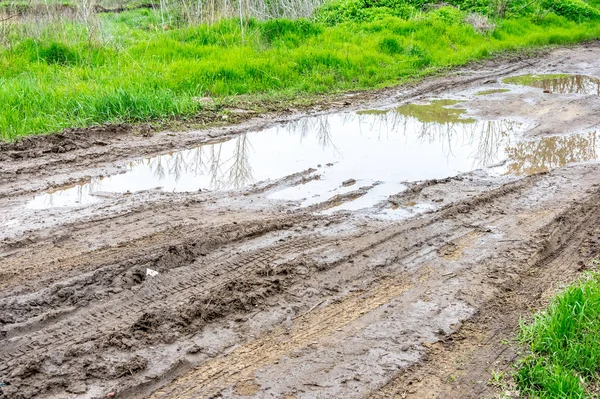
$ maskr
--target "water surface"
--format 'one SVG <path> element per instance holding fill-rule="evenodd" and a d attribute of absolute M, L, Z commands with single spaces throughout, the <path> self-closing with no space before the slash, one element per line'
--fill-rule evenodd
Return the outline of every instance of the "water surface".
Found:
<path fill-rule="evenodd" d="M 190 192 L 200 190 L 233 190 L 245 188 L 259 182 L 273 181 L 301 172 L 307 176 L 303 184 L 292 185 L 270 193 L 268 198 L 299 201 L 304 207 L 359 191 L 362 195 L 354 195 L 352 201 L 340 201 L 336 209 L 359 209 L 369 207 L 406 188 L 405 183 L 428 179 L 443 178 L 493 166 L 489 171 L 519 175 L 540 172 L 571 163 L 598 159 L 598 146 L 595 133 L 575 136 L 561 136 L 525 141 L 520 138 L 525 127 L 520 123 L 508 120 L 481 121 L 470 118 L 457 102 L 443 100 L 425 104 L 409 104 L 395 109 L 340 113 L 309 117 L 260 131 L 247 132 L 229 140 L 133 161 L 123 165 L 123 173 L 102 178 L 94 178 L 82 184 L 41 194 L 31 200 L 27 207 L 36 209 L 85 205 L 143 190 L 156 189 L 172 192 Z M 353 184 L 343 184 L 351 179 L 356 180 Z"/>
<path fill-rule="evenodd" d="M 503 79 L 504 83 L 529 86 L 539 88 L 549 93 L 570 94 L 600 95 L 600 79 L 594 77 L 583 75 L 559 74 L 543 74 L 539 75 L 533 74 L 510 77 Z"/>

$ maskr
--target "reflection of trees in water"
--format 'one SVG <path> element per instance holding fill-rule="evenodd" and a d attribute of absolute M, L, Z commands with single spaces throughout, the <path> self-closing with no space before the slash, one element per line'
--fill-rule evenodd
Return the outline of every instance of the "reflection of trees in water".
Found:
<path fill-rule="evenodd" d="M 479 138 L 475 152 L 475 167 L 481 168 L 493 165 L 502 159 L 505 154 L 504 148 L 510 144 L 512 138 L 515 134 L 515 131 L 519 128 L 521 124 L 517 122 L 508 120 L 501 120 L 499 121 L 479 121 L 475 123 L 478 129 L 477 133 Z"/>
<path fill-rule="evenodd" d="M 480 121 L 469 119 L 462 121 L 454 121 L 442 123 L 438 122 L 422 122 L 415 118 L 398 113 L 393 110 L 389 111 L 365 114 L 358 114 L 359 121 L 363 124 L 367 124 L 371 130 L 380 129 L 379 137 L 382 137 L 381 131 L 385 131 L 387 136 L 390 131 L 399 132 L 405 136 L 414 135 L 420 142 L 429 144 L 438 143 L 442 144 L 444 153 L 448 156 L 452 156 L 454 144 L 476 146 L 473 156 L 475 169 L 489 166 L 499 161 L 503 154 L 503 150 L 521 124 L 517 122 L 508 120 L 500 120 Z"/>
<path fill-rule="evenodd" d="M 149 169 L 158 180 L 171 179 L 177 183 L 187 176 L 208 176 L 210 181 L 210 188 L 215 189 L 240 188 L 253 182 L 253 174 L 249 159 L 249 153 L 251 146 L 248 140 L 247 134 L 243 134 L 228 142 L 204 145 L 188 150 L 131 162 L 128 168 L 133 169 L 142 167 Z M 232 153 L 228 156 L 231 149 Z"/>
<path fill-rule="evenodd" d="M 413 133 L 410 129 L 414 129 L 419 139 L 430 143 L 439 142 L 444 144 L 447 155 L 451 155 L 453 143 L 460 142 L 464 144 L 477 145 L 473 157 L 475 161 L 474 167 L 480 168 L 492 165 L 505 157 L 509 158 L 508 173 L 515 174 L 529 174 L 564 166 L 570 163 L 587 161 L 599 159 L 596 137 L 596 132 L 585 135 L 561 136 L 549 137 L 533 141 L 521 141 L 514 145 L 513 137 L 521 124 L 517 122 L 508 120 L 492 121 L 479 121 L 464 123 L 432 123 L 426 122 L 408 123 L 410 118 L 391 111 L 385 114 L 371 115 L 365 115 L 370 127 L 376 126 L 371 119 L 375 119 L 378 126 L 384 130 L 396 130 L 401 132 L 405 135 Z M 571 79 L 568 84 L 577 85 L 583 84 L 581 79 Z"/>
<path fill-rule="evenodd" d="M 166 175 L 164 166 L 163 165 L 163 156 L 159 156 L 153 159 L 148 159 L 146 160 L 148 165 L 154 170 L 154 176 L 158 178 L 160 180 L 164 179 Z M 154 163 L 154 166 L 149 164 Z M 143 160 L 142 162 L 139 163 L 143 163 Z"/>
<path fill-rule="evenodd" d="M 490 121 L 479 121 L 472 119 L 465 119 L 455 118 L 446 122 L 421 121 L 414 117 L 405 115 L 394 110 L 384 111 L 377 110 L 355 113 L 346 113 L 330 115 L 323 115 L 300 119 L 284 126 L 284 131 L 290 134 L 298 134 L 302 140 L 314 134 L 323 149 L 333 147 L 336 151 L 330 118 L 340 118 L 342 126 L 356 124 L 361 132 L 376 133 L 379 140 L 386 140 L 394 135 L 401 134 L 406 137 L 413 136 L 420 142 L 431 144 L 438 143 L 442 144 L 444 153 L 448 156 L 452 156 L 454 145 L 466 145 L 476 147 L 473 156 L 475 168 L 482 168 L 498 162 L 503 155 L 503 149 L 509 144 L 512 137 L 521 124 L 517 122 L 508 120 Z M 344 140 L 343 131 L 336 136 L 337 140 Z"/>
<path fill-rule="evenodd" d="M 468 145 L 473 148 L 474 169 L 492 165 L 505 157 L 509 158 L 508 173 L 517 175 L 534 173 L 576 162 L 595 160 L 599 158 L 596 132 L 585 135 L 548 137 L 538 140 L 513 143 L 513 139 L 521 124 L 513 121 L 479 121 L 464 123 L 451 122 L 447 123 L 424 122 L 392 112 L 379 112 L 370 114 L 345 113 L 333 117 L 341 117 L 342 125 L 358 123 L 359 127 L 367 126 L 370 132 L 376 132 L 379 139 L 387 139 L 393 134 L 412 135 L 423 143 L 441 143 L 445 154 L 450 157 L 454 145 Z M 249 156 L 252 148 L 248 134 L 241 134 L 234 139 L 223 143 L 208 144 L 189 150 L 131 162 L 129 168 L 147 167 L 158 180 L 171 179 L 177 182 L 185 176 L 208 176 L 211 189 L 241 188 L 254 182 L 253 171 Z M 323 116 L 303 119 L 285 126 L 285 134 L 299 134 L 302 139 L 314 134 L 322 148 L 335 148 L 330 120 L 331 116 Z M 102 177 L 60 191 L 46 193 L 43 202 L 48 206 L 54 206 L 55 196 L 74 196 L 81 203 L 91 192 L 102 190 Z M 339 139 L 343 141 L 343 133 Z"/>
<path fill-rule="evenodd" d="M 68 202 L 78 203 L 81 204 L 85 202 L 84 200 L 93 192 L 99 191 L 101 188 L 102 177 L 98 178 L 94 178 L 87 182 L 78 183 L 57 189 L 50 190 L 42 195 L 41 193 L 41 202 L 48 207 L 54 207 L 59 198 L 73 198 L 73 200 Z"/>
<path fill-rule="evenodd" d="M 517 175 L 537 173 L 564 166 L 570 163 L 598 160 L 597 132 L 593 132 L 588 134 L 568 136 L 556 136 L 548 137 L 533 141 L 523 141 L 506 149 L 510 162 L 508 165 L 508 173 Z"/>
<path fill-rule="evenodd" d="M 252 168 L 249 161 L 248 152 L 251 147 L 246 133 L 236 139 L 235 151 L 234 151 L 232 164 L 228 172 L 228 184 L 235 188 L 240 188 L 253 181 Z"/>
<path fill-rule="evenodd" d="M 289 123 L 283 126 L 282 130 L 290 135 L 300 135 L 300 145 L 303 140 L 310 136 L 315 135 L 320 146 L 324 149 L 331 147 L 337 154 L 338 152 L 337 148 L 333 142 L 330 120 L 331 115 L 319 115 L 311 117 L 306 117 Z M 346 114 L 342 114 L 343 118 Z"/>
<path fill-rule="evenodd" d="M 218 189 L 223 187 L 223 185 L 220 181 L 221 174 L 221 168 L 222 144 L 215 144 L 208 147 L 208 158 L 207 163 L 209 167 L 208 169 L 208 173 L 210 177 L 210 187 Z"/>
<path fill-rule="evenodd" d="M 170 156 L 167 161 L 168 171 L 169 175 L 173 177 L 173 179 L 177 182 L 180 180 L 183 170 L 188 168 L 189 166 L 184 157 L 182 152 L 176 152 Z"/>
<path fill-rule="evenodd" d="M 551 79 L 546 79 L 534 81 L 533 86 L 555 93 L 573 93 L 577 94 L 600 95 L 600 79 L 581 75 L 569 75 L 567 76 Z"/>

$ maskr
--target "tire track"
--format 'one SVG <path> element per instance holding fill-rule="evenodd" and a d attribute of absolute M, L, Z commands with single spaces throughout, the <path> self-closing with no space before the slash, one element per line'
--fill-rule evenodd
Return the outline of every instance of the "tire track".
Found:
<path fill-rule="evenodd" d="M 334 333 L 341 328 L 405 292 L 411 287 L 408 276 L 401 275 L 378 282 L 366 292 L 352 295 L 339 302 L 327 306 L 300 317 L 290 331 L 281 328 L 251 343 L 240 347 L 230 354 L 207 362 L 186 375 L 176 380 L 167 387 L 155 392 L 149 399 L 163 399 L 170 398 L 187 399 L 208 398 L 241 380 L 251 378 L 256 370 L 265 365 L 276 361 L 281 357 Z"/>
<path fill-rule="evenodd" d="M 110 334 L 130 328 L 144 313 L 164 311 L 176 311 L 179 304 L 184 303 L 195 297 L 202 297 L 234 280 L 272 265 L 278 261 L 285 261 L 292 254 L 299 254 L 308 250 L 313 251 L 327 244 L 331 240 L 321 239 L 307 239 L 289 242 L 244 254 L 213 265 L 193 265 L 153 278 L 136 293 L 128 292 L 118 296 L 108 303 L 78 312 L 52 326 L 28 335 L 10 337 L 0 348 L 0 372 L 25 361 L 29 353 L 35 353 L 37 357 L 51 351 L 67 350 L 67 346 L 78 345 L 91 341 L 96 341 Z"/>

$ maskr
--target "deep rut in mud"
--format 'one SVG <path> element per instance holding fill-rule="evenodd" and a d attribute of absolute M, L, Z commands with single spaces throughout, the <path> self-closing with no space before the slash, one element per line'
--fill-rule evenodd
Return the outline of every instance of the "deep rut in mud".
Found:
<path fill-rule="evenodd" d="M 491 370 L 508 370 L 516 352 L 509 342 L 521 317 L 540 306 L 559 285 L 571 280 L 599 254 L 600 166 L 595 127 L 599 124 L 600 97 L 586 91 L 548 93 L 545 85 L 515 86 L 514 82 L 543 74 L 569 73 L 599 77 L 600 45 L 591 43 L 516 62 L 496 61 L 409 88 L 349 98 L 348 112 L 305 118 L 282 125 L 254 119 L 235 127 L 177 134 L 159 133 L 146 137 L 128 135 L 127 129 L 31 139 L 3 147 L 0 199 L 3 229 L 0 249 L 0 397 L 15 398 L 346 398 L 497 397 L 500 387 L 488 383 Z M 189 152 L 164 152 L 200 146 L 215 153 L 223 148 L 240 149 L 239 132 L 253 141 L 259 160 L 245 159 L 256 172 L 263 161 L 265 174 L 243 184 L 225 187 L 221 174 L 197 187 L 158 189 L 152 183 L 135 190 L 110 189 L 111 177 L 127 178 L 130 169 L 119 165 L 153 165 Z M 298 148 L 298 164 L 270 172 L 269 151 L 259 152 L 260 137 L 287 141 L 288 126 L 302 126 L 302 146 L 317 145 L 330 149 L 317 156 L 313 147 Z M 51 203 L 38 208 L 27 206 L 37 198 L 48 198 L 80 187 L 94 201 Z M 362 157 L 352 143 L 366 151 L 403 150 L 396 137 L 398 124 L 404 126 L 402 143 L 410 150 L 396 163 L 393 157 Z M 406 161 L 411 152 L 431 159 L 431 171 L 409 169 L 423 160 Z M 505 84 L 501 79 L 517 73 L 524 76 Z M 137 163 L 124 161 L 141 156 L 150 157 Z M 202 174 L 215 170 L 202 163 Z M 190 173 L 180 184 L 194 179 Z"/>

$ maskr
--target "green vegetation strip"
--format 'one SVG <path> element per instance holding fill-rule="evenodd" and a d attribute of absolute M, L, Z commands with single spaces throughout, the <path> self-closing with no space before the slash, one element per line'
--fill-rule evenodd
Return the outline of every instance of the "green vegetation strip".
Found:
<path fill-rule="evenodd" d="M 53 132 L 70 127 L 82 127 L 109 122 L 140 122 L 192 117 L 213 105 L 205 97 L 234 103 L 243 94 L 244 101 L 274 97 L 281 100 L 349 90 L 377 88 L 394 85 L 501 52 L 550 45 L 571 43 L 600 38 L 600 14 L 595 3 L 580 0 L 524 1 L 501 2 L 503 18 L 495 10 L 496 2 L 487 0 L 455 0 L 442 8 L 421 0 L 407 1 L 342 0 L 327 3 L 316 11 L 311 19 L 225 20 L 212 25 L 194 25 L 173 21 L 171 26 L 162 23 L 160 10 L 138 9 L 117 13 L 99 14 L 89 23 L 64 18 L 28 26 L 26 20 L 0 32 L 0 72 L 0 139 L 12 140 L 25 135 Z"/>
<path fill-rule="evenodd" d="M 598 388 L 600 365 L 600 272 L 592 272 L 568 288 L 554 299 L 546 310 L 536 315 L 532 323 L 523 323 L 521 327 L 521 341 L 528 346 L 528 353 L 520 362 L 516 380 L 522 395 L 526 397 L 545 398 L 587 398 L 598 397 Z"/>

